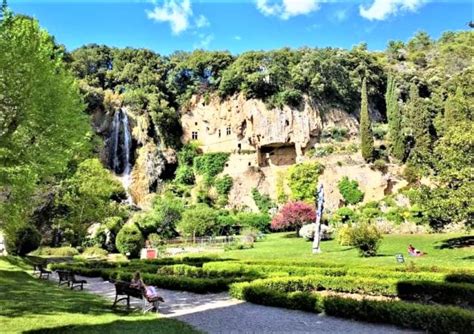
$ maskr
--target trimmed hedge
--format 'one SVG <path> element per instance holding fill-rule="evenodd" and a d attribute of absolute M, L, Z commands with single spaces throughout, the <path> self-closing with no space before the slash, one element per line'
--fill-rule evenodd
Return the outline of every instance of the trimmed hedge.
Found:
<path fill-rule="evenodd" d="M 466 283 L 446 283 L 423 281 L 403 281 L 397 283 L 398 296 L 402 299 L 408 300 L 429 301 L 444 304 L 465 305 L 474 306 L 474 285 Z"/>
<path fill-rule="evenodd" d="M 474 274 L 462 273 L 454 273 L 446 276 L 445 280 L 446 282 L 459 283 L 467 283 L 474 284 Z"/>
<path fill-rule="evenodd" d="M 462 334 L 472 333 L 474 329 L 474 312 L 456 307 L 448 306 L 438 306 L 418 304 L 399 301 L 388 301 L 358 300 L 335 296 L 319 296 L 313 293 L 301 291 L 295 292 L 284 292 L 276 290 L 271 287 L 262 285 L 261 282 L 231 284 L 230 292 L 233 297 L 264 305 L 282 307 L 319 313 L 323 310 L 329 315 L 371 322 L 386 323 L 408 328 L 425 330 L 434 333 L 451 333 L 456 332 Z"/>
<path fill-rule="evenodd" d="M 328 296 L 323 299 L 323 308 L 326 314 L 341 317 L 364 321 L 391 324 L 408 328 L 424 330 L 433 333 L 448 333 L 471 334 L 474 330 L 474 313 L 470 311 L 455 307 L 449 306 L 441 306 L 427 305 L 397 301 L 389 301 L 357 300 L 334 296 Z"/>
<path fill-rule="evenodd" d="M 236 281 L 233 279 L 222 279 L 200 278 L 192 278 L 181 276 L 159 275 L 146 273 L 141 275 L 143 280 L 147 285 L 151 285 L 166 289 L 188 291 L 202 294 L 211 292 L 215 293 L 220 292 L 227 291 L 230 284 Z M 129 272 L 113 272 L 111 276 L 114 279 L 125 281 L 131 281 L 133 273 Z"/>

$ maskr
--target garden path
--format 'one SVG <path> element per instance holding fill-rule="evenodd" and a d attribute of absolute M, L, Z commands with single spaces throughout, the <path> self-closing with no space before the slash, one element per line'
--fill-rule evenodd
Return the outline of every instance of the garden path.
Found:
<path fill-rule="evenodd" d="M 198 294 L 188 292 L 159 289 L 160 294 L 166 302 L 160 305 L 160 316 L 172 318 L 183 321 L 204 332 L 211 333 L 311 333 L 377 334 L 417 333 L 413 331 L 404 330 L 391 326 L 365 323 L 331 317 L 325 315 L 265 306 L 249 303 L 234 299 L 226 293 Z M 83 289 L 87 291 L 101 295 L 111 300 L 115 299 L 115 289 L 113 284 L 100 278 L 85 278 L 88 282 Z M 139 308 L 142 306 L 142 301 L 131 297 L 131 306 Z M 57 280 L 54 274 L 52 279 Z"/>

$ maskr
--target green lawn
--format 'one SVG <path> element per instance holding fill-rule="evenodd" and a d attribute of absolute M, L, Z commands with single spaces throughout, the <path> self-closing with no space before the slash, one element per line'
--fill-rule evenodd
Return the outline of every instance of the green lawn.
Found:
<path fill-rule="evenodd" d="M 159 318 L 154 314 L 143 315 L 138 312 L 112 311 L 110 301 L 88 293 L 61 288 L 50 282 L 41 281 L 29 275 L 25 270 L 30 268 L 16 258 L 8 257 L 0 258 L 0 333 L 7 333 L 135 333 L 200 333 L 184 323 L 170 319 Z"/>
<path fill-rule="evenodd" d="M 248 260 L 290 260 L 295 261 L 302 260 L 306 261 L 317 260 L 346 264 L 350 266 L 398 266 L 394 254 L 402 253 L 408 263 L 412 262 L 421 265 L 457 268 L 474 268 L 474 246 L 455 247 L 449 248 L 449 241 L 468 236 L 464 234 L 438 234 L 416 235 L 385 235 L 376 257 L 366 258 L 360 257 L 356 249 L 351 247 L 340 246 L 335 240 L 321 242 L 322 254 L 313 255 L 311 251 L 311 243 L 300 238 L 296 238 L 294 233 L 274 233 L 267 236 L 265 240 L 256 242 L 253 249 L 229 251 L 224 253 L 221 257 Z M 428 254 L 422 257 L 412 257 L 407 255 L 407 248 L 410 243 Z M 471 241 L 474 236 L 471 234 Z"/>

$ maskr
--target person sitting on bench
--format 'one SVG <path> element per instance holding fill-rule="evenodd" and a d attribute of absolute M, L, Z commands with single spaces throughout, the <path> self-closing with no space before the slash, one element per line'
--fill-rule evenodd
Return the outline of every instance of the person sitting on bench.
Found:
<path fill-rule="evenodd" d="M 141 274 L 138 270 L 134 275 L 132 280 L 130 284 L 130 287 L 139 289 L 143 291 L 145 295 L 148 299 L 155 299 L 159 301 L 164 302 L 163 298 L 159 296 L 157 289 L 153 286 L 149 286 L 145 285 L 145 284 L 141 278 Z"/>
<path fill-rule="evenodd" d="M 138 271 L 136 272 L 135 272 L 130 284 L 130 287 L 135 288 L 142 290 L 144 290 L 146 289 L 146 285 L 145 284 L 141 278 L 141 275 L 139 271 Z"/>
<path fill-rule="evenodd" d="M 408 247 L 408 253 L 412 256 L 416 256 L 416 257 L 425 255 L 425 253 L 419 250 L 412 246 L 414 245 L 410 244 Z"/>

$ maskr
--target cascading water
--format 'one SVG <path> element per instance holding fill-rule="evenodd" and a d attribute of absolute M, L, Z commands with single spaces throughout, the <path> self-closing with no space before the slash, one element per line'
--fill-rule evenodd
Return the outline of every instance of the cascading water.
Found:
<path fill-rule="evenodd" d="M 111 168 L 118 176 L 127 194 L 127 203 L 131 205 L 133 202 L 131 195 L 130 197 L 129 189 L 131 182 L 131 172 L 132 166 L 130 157 L 132 146 L 130 129 L 128 116 L 125 109 L 122 108 L 116 111 L 114 117 L 112 125 L 112 129 L 111 161 Z"/>

